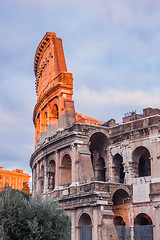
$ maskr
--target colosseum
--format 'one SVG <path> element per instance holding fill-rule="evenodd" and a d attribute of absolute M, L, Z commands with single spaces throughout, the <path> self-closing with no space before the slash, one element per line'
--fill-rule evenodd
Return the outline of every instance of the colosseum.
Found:
<path fill-rule="evenodd" d="M 106 122 L 100 122 L 90 117 L 84 116 L 76 112 L 72 98 L 73 92 L 73 80 L 72 73 L 67 72 L 66 64 L 62 44 L 62 40 L 52 32 L 47 32 L 41 41 L 35 53 L 34 68 L 36 80 L 37 103 L 36 103 L 33 114 L 33 120 L 35 128 L 35 150 L 30 159 L 30 164 L 32 171 L 33 187 L 32 185 L 33 195 L 37 194 L 48 195 L 59 203 L 59 205 L 71 218 L 71 227 L 70 240 L 116 240 L 121 239 L 134 240 L 160 240 L 160 109 L 145 108 L 142 114 L 138 114 L 134 112 L 123 118 L 123 123 L 119 124 L 113 119 Z"/>

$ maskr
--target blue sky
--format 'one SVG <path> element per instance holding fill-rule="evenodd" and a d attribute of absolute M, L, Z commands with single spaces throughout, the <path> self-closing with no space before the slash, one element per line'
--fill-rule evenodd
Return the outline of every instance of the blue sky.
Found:
<path fill-rule="evenodd" d="M 107 121 L 111 118 L 115 118 L 118 123 L 126 113 L 136 109 L 138 113 L 142 113 L 142 109 L 148 107 L 160 107 L 160 1 L 152 0 L 131 1 L 125 0 L 45 0 L 1 0 L 0 11 L 0 127 L 0 132 L 1 136 L 0 145 L 0 165 L 7 169 L 21 168 L 30 173 L 29 160 L 31 155 L 34 150 L 34 129 L 32 121 L 32 114 L 34 106 L 36 102 L 36 95 L 34 86 L 35 78 L 33 70 L 34 56 L 37 47 L 40 41 L 47 31 L 52 31 L 56 32 L 58 36 L 62 38 L 68 71 L 73 73 L 74 79 L 74 97 L 76 111 L 103 121 Z"/>

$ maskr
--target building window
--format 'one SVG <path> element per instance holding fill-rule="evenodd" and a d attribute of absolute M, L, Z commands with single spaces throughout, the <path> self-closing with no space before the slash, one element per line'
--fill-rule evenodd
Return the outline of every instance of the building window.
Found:
<path fill-rule="evenodd" d="M 12 178 L 12 181 L 14 181 L 14 178 Z"/>
<path fill-rule="evenodd" d="M 6 177 L 6 180 L 8 180 L 8 177 Z"/>

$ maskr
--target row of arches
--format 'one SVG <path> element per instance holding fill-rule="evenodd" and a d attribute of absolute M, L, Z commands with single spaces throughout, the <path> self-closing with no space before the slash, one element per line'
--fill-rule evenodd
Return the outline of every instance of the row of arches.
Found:
<path fill-rule="evenodd" d="M 106 136 L 102 133 L 98 132 L 100 133 L 96 133 L 91 136 L 90 141 L 89 149 L 91 153 L 91 160 L 93 168 L 95 181 L 96 180 L 101 181 L 105 181 L 110 177 L 108 176 L 107 178 L 107 169 L 106 164 L 108 160 L 107 159 L 107 154 L 106 149 L 108 145 L 108 140 Z M 136 178 L 139 177 L 150 176 L 151 174 L 151 162 L 150 160 L 151 158 L 149 150 L 145 147 L 143 146 L 139 146 L 133 151 L 131 155 L 132 159 L 132 176 Z M 124 168 L 125 162 L 122 156 L 118 153 L 112 157 L 112 163 L 111 167 L 112 169 L 112 180 L 117 183 L 124 183 L 125 179 L 125 170 Z"/>
<path fill-rule="evenodd" d="M 137 177 L 150 176 L 151 174 L 150 154 L 147 148 L 143 147 L 139 147 L 134 150 L 133 155 L 133 159 L 136 159 L 136 162 L 133 166 L 134 166 L 132 175 L 133 173 L 134 177 Z M 44 181 L 45 175 L 47 175 L 48 183 L 48 189 L 50 190 L 54 189 L 55 185 L 56 167 L 56 161 L 52 160 L 51 160 L 48 165 L 49 166 L 46 170 L 43 163 L 38 171 L 35 169 L 35 178 L 34 176 L 35 181 L 34 181 L 36 186 L 37 175 L 39 178 L 40 176 L 40 189 L 41 194 L 44 190 Z M 62 159 L 61 163 L 59 167 L 60 181 L 60 185 L 63 186 L 68 186 L 72 183 L 71 182 L 72 160 L 69 154 L 65 154 Z M 103 157 L 103 154 L 98 157 L 96 152 L 92 152 L 91 156 L 91 160 L 93 167 L 94 174 L 95 178 L 94 179 L 98 181 L 107 181 L 106 176 L 106 170 L 105 161 Z M 116 183 L 124 183 L 125 179 L 125 176 L 123 160 L 122 156 L 120 154 L 116 154 L 113 156 L 112 167 L 112 181 Z M 35 167 L 36 168 L 36 164 Z"/>
<path fill-rule="evenodd" d="M 43 164 L 40 166 L 35 165 L 34 168 L 34 185 L 35 183 L 34 189 L 36 189 L 36 186 L 37 182 L 39 183 L 40 187 L 40 192 L 43 193 L 44 191 L 45 185 L 44 187 L 45 179 L 45 175 L 47 175 L 48 182 L 47 187 L 49 190 L 53 190 L 55 188 L 56 170 L 56 161 L 50 159 L 47 170 L 45 168 L 44 164 Z M 62 160 L 60 168 L 61 182 L 61 186 L 67 186 L 71 184 L 71 158 L 69 154 L 65 154 L 62 159 Z M 38 179 L 39 177 L 39 181 L 37 181 Z"/>
<path fill-rule="evenodd" d="M 130 197 L 128 192 L 123 189 L 118 189 L 118 190 L 114 192 L 112 199 L 113 204 L 112 209 L 112 210 L 115 215 L 114 219 L 114 223 L 119 239 L 133 239 L 137 240 L 142 239 L 153 240 L 153 224 L 151 218 L 145 213 L 141 213 L 136 216 L 133 220 L 133 226 L 129 226 L 129 222 L 132 220 L 129 220 L 130 210 L 131 197 Z"/>
<path fill-rule="evenodd" d="M 116 216 L 114 219 L 114 223 L 117 233 L 118 236 L 120 240 L 123 239 L 131 239 L 131 235 L 133 235 L 134 239 L 137 240 L 142 239 L 153 240 L 153 223 L 150 217 L 150 216 L 145 213 L 141 213 L 137 215 L 134 220 L 133 230 L 133 234 L 131 234 L 131 228 L 130 226 L 126 226 L 124 220 L 121 216 Z"/>
<path fill-rule="evenodd" d="M 151 218 L 145 213 L 141 213 L 137 215 L 134 220 L 134 227 L 133 225 L 134 234 L 133 232 L 134 238 L 135 240 L 144 239 L 153 240 L 153 224 Z M 78 222 L 79 232 L 79 240 L 92 240 L 92 222 L 91 218 L 88 213 L 83 213 L 80 217 Z M 120 216 L 115 216 L 115 217 L 113 220 L 119 239 L 131 239 L 131 230 L 130 226 L 126 227 L 123 218 Z"/>
<path fill-rule="evenodd" d="M 51 103 L 47 106 L 37 115 L 35 127 L 36 129 L 36 139 L 39 139 L 40 137 L 40 133 L 48 132 L 47 131 L 47 129 L 50 124 L 53 131 L 55 127 L 56 126 L 52 126 L 54 125 L 58 126 L 57 125 L 59 115 L 58 106 L 59 105 Z"/>

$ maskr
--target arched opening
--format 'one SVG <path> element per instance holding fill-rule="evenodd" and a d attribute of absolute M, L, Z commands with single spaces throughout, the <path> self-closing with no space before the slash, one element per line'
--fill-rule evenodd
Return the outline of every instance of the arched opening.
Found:
<path fill-rule="evenodd" d="M 91 157 L 94 174 L 94 180 L 100 181 L 104 181 L 106 180 L 106 176 L 105 159 L 106 155 L 105 151 L 107 144 L 107 137 L 102 133 L 98 133 L 100 132 L 93 134 L 90 139 L 90 144 L 89 149 L 91 153 Z"/>
<path fill-rule="evenodd" d="M 42 123 L 41 121 L 41 131 L 47 131 L 47 112 L 44 112 L 44 113 L 41 119 Z"/>
<path fill-rule="evenodd" d="M 57 104 L 53 104 L 53 103 L 52 101 L 49 105 L 50 109 L 49 107 L 50 111 L 49 118 L 49 126 L 48 130 L 49 128 L 49 133 L 52 134 L 56 131 L 57 131 L 58 127 L 58 116 L 59 118 L 58 108 Z"/>
<path fill-rule="evenodd" d="M 126 222 L 127 224 L 129 221 L 129 214 L 128 214 L 130 206 L 129 202 L 130 202 L 129 194 L 124 190 L 122 189 L 118 189 L 113 195 L 112 199 L 113 203 L 112 210 L 115 215 L 114 222 L 114 223 L 117 233 L 119 239 L 130 239 L 131 235 L 131 231 L 130 226 L 127 225 Z M 124 218 L 125 220 L 124 222 Z"/>
<path fill-rule="evenodd" d="M 129 199 L 129 197 L 128 193 L 124 190 L 122 189 L 120 189 L 116 191 L 113 195 L 112 202 L 113 200 L 113 206 L 122 205 L 123 203 L 123 205 L 127 203 Z"/>
<path fill-rule="evenodd" d="M 53 190 L 55 187 L 55 161 L 53 160 L 52 159 L 49 163 L 48 179 L 48 186 L 49 190 Z"/>
<path fill-rule="evenodd" d="M 118 183 L 124 183 L 125 173 L 124 174 L 123 160 L 122 156 L 120 154 L 116 154 L 115 156 L 114 154 L 113 161 L 113 167 L 112 165 L 113 171 L 113 177 L 114 175 L 113 179 L 114 178 L 113 180 Z"/>
<path fill-rule="evenodd" d="M 78 225 L 80 230 L 79 239 L 82 240 L 92 240 L 92 222 L 90 217 L 87 213 L 83 213 L 80 218 L 79 221 Z"/>
<path fill-rule="evenodd" d="M 61 185 L 64 186 L 69 186 L 71 183 L 71 156 L 70 158 L 69 154 L 65 154 L 62 160 L 61 167 Z"/>
<path fill-rule="evenodd" d="M 41 193 L 45 192 L 44 191 L 44 165 L 42 165 L 41 168 L 41 173 L 40 177 L 41 181 Z"/>
<path fill-rule="evenodd" d="M 35 135 L 36 142 L 40 137 L 40 116 L 38 115 L 36 122 L 36 124 L 35 129 L 36 127 L 35 131 L 36 135 L 35 133 L 36 137 Z"/>
<path fill-rule="evenodd" d="M 150 154 L 147 148 L 140 146 L 142 147 L 139 147 L 134 150 L 132 155 L 133 159 L 133 172 L 135 177 L 139 177 L 150 176 L 151 174 L 151 169 Z"/>
<path fill-rule="evenodd" d="M 52 117 L 54 120 L 58 119 L 58 108 L 57 104 L 54 104 L 52 110 Z"/>
<path fill-rule="evenodd" d="M 137 215 L 135 219 L 134 220 L 134 238 L 135 240 L 142 239 L 153 240 L 153 224 L 151 219 L 147 214 L 143 213 L 142 213 L 138 215 Z"/>
<path fill-rule="evenodd" d="M 118 237 L 118 239 L 122 240 L 123 239 L 130 239 L 131 237 L 131 231 L 129 226 L 125 226 L 125 223 L 122 217 L 120 216 L 116 216 L 114 219 L 114 223 Z"/>
<path fill-rule="evenodd" d="M 114 225 L 117 226 L 124 226 L 125 224 L 125 223 L 122 217 L 120 216 L 116 216 L 114 219 Z"/>

